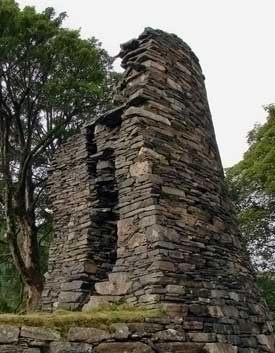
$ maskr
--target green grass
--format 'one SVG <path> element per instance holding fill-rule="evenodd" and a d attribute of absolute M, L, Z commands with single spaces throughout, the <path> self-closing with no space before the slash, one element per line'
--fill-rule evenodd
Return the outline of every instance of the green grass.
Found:
<path fill-rule="evenodd" d="M 105 328 L 113 323 L 143 322 L 147 318 L 157 317 L 161 315 L 161 311 L 156 309 L 149 309 L 137 308 L 122 306 L 109 306 L 86 312 L 67 311 L 59 310 L 53 313 L 49 314 L 41 312 L 22 314 L 0 314 L 0 324 L 6 324 L 20 326 L 28 326 L 50 328 L 58 330 L 64 333 L 69 327 L 96 327 Z"/>

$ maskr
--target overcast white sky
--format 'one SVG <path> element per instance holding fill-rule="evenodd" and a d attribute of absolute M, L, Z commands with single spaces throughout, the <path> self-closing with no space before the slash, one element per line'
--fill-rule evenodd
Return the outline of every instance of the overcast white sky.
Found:
<path fill-rule="evenodd" d="M 17 0 L 20 5 L 35 5 L 39 11 L 49 6 L 54 7 L 57 12 L 66 11 L 69 16 L 65 23 L 66 27 L 75 28 L 81 28 L 82 37 L 96 36 L 103 44 L 111 56 L 118 53 L 120 44 L 140 34 L 146 26 L 165 30 L 175 33 L 188 43 L 199 58 L 206 78 L 206 86 L 220 151 L 224 166 L 228 167 L 240 160 L 247 147 L 246 142 L 246 134 L 253 126 L 255 122 L 264 122 L 266 115 L 262 106 L 275 101 L 275 63 L 274 26 L 275 0 L 141 0 L 137 1 L 121 0 Z"/>

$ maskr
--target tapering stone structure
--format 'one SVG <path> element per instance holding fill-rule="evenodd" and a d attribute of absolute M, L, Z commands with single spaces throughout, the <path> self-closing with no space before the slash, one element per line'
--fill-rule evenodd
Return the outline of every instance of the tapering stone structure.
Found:
<path fill-rule="evenodd" d="M 50 178 L 50 188 L 55 220 L 55 238 L 51 246 L 49 266 L 43 299 L 44 310 L 59 307 L 74 309 L 111 302 L 125 302 L 129 304 L 152 307 L 163 306 L 171 318 L 182 319 L 181 327 L 186 333 L 181 341 L 187 341 L 187 350 L 165 349 L 156 352 L 207 352 L 198 348 L 202 343 L 211 345 L 211 353 L 243 353 L 274 352 L 271 317 L 256 288 L 255 277 L 241 239 L 237 222 L 225 188 L 222 168 L 207 99 L 203 76 L 197 57 L 185 43 L 174 35 L 147 28 L 138 38 L 123 45 L 120 54 L 125 71 L 117 89 L 116 99 L 120 106 L 89 123 L 82 131 L 63 146 L 53 162 Z"/>

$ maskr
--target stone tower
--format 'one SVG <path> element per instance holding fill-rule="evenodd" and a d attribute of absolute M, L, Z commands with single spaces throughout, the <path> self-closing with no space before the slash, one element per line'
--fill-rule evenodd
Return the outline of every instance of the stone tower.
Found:
<path fill-rule="evenodd" d="M 182 318 L 185 331 L 190 333 L 190 342 L 221 342 L 229 347 L 221 352 L 238 353 L 274 352 L 271 319 L 266 307 L 261 301 L 248 257 L 242 243 L 237 222 L 224 185 L 223 172 L 208 104 L 203 75 L 197 58 L 188 46 L 176 36 L 158 30 L 146 29 L 138 38 L 123 45 L 120 54 L 125 71 L 117 89 L 116 99 L 120 106 L 93 120 L 61 148 L 52 164 L 49 183 L 55 219 L 55 237 L 51 245 L 49 265 L 43 297 L 43 306 L 45 310 L 59 307 L 72 309 L 112 302 L 125 302 L 131 305 L 154 307 L 161 305 L 172 318 Z"/>

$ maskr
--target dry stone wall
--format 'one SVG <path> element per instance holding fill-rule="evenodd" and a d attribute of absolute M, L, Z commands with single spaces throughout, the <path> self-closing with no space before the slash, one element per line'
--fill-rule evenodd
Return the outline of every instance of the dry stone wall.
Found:
<path fill-rule="evenodd" d="M 113 136 L 116 136 L 119 126 L 110 133 L 108 127 L 104 127 L 101 131 L 105 143 L 97 144 L 94 126 L 87 126 L 62 147 L 52 164 L 52 168 L 49 172 L 49 182 L 50 196 L 53 208 L 55 224 L 55 234 L 50 251 L 48 270 L 44 292 L 42 306 L 44 310 L 51 310 L 57 307 L 67 309 L 80 309 L 87 300 L 96 282 L 107 278 L 107 274 L 111 271 L 116 258 L 116 214 L 113 208 L 117 201 L 117 188 L 114 173 L 114 152 Z M 98 130 L 101 125 L 97 125 Z"/>
<path fill-rule="evenodd" d="M 183 319 L 190 347 L 201 342 L 235 346 L 238 353 L 274 352 L 271 317 L 256 288 L 254 274 L 242 242 L 236 218 L 225 188 L 223 173 L 204 84 L 204 78 L 197 58 L 188 46 L 176 36 L 147 28 L 138 38 L 123 45 L 120 55 L 125 72 L 117 90 L 116 99 L 120 106 L 116 109 L 105 114 L 89 124 L 57 155 L 51 180 L 53 203 L 56 208 L 56 229 L 57 239 L 53 241 L 48 278 L 44 295 L 44 306 L 76 308 L 89 300 L 84 309 L 111 302 L 125 302 L 129 304 L 149 307 L 162 306 L 171 317 Z M 79 172 L 72 194 L 70 176 L 75 167 Z M 92 274 L 79 267 L 90 261 L 96 268 Z M 260 340 L 269 341 L 268 348 L 263 348 Z M 67 238 L 72 231 L 74 235 L 72 242 Z"/>
<path fill-rule="evenodd" d="M 61 336 L 60 332 L 52 329 L 37 327 L 29 327 L 25 326 L 19 327 L 7 325 L 0 325 L 0 353 L 236 353 L 240 352 L 245 353 L 261 353 L 270 352 L 273 342 L 260 334 L 254 342 L 254 348 L 249 347 L 249 343 L 242 343 L 243 348 L 238 350 L 237 344 L 241 341 L 236 339 L 234 345 L 222 342 L 216 342 L 217 335 L 213 333 L 206 334 L 199 332 L 199 325 L 193 327 L 192 332 L 188 333 L 185 332 L 182 321 L 157 320 L 150 319 L 145 322 L 129 323 L 116 323 L 104 328 L 86 327 L 73 327 L 65 334 Z"/>

